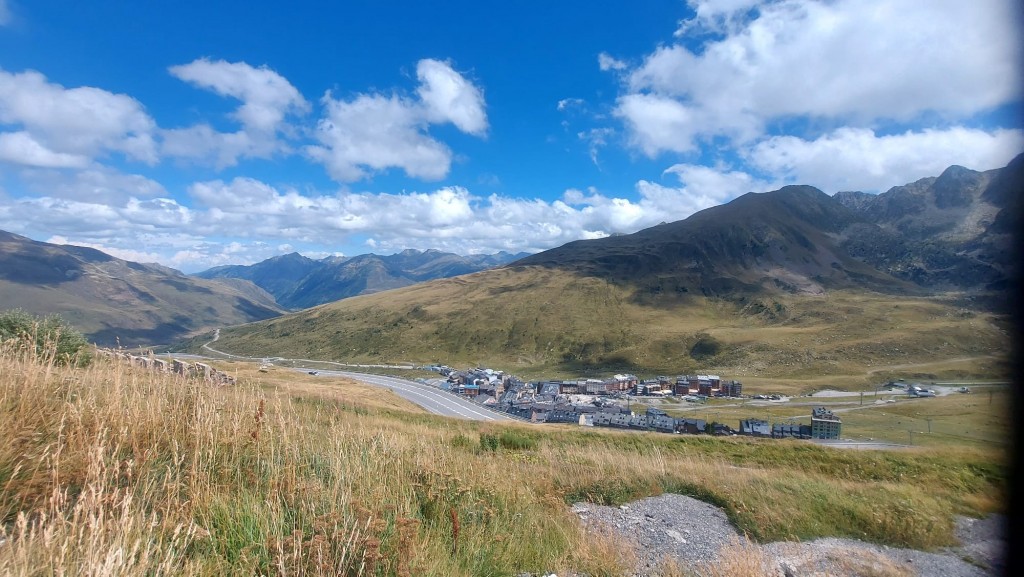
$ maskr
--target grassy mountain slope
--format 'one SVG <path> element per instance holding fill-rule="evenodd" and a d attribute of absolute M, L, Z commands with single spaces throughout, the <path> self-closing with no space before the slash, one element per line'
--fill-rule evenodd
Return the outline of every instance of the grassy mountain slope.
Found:
<path fill-rule="evenodd" d="M 268 294 L 250 283 L 238 280 L 235 284 L 192 278 L 166 267 L 128 262 L 93 249 L 44 243 L 0 231 L 0 301 L 4 308 L 20 308 L 35 314 L 59 313 L 92 341 L 105 345 L 129 346 L 172 342 L 211 327 L 241 323 L 273 317 L 283 312 Z"/>
<path fill-rule="evenodd" d="M 638 298 L 638 290 L 601 279 L 556 269 L 516 266 L 349 299 L 299 313 L 221 331 L 218 348 L 239 354 L 363 361 L 443 362 L 454 365 L 486 364 L 528 375 L 573 375 L 624 370 L 650 375 L 715 369 L 725 375 L 806 378 L 823 375 L 865 375 L 865 370 L 963 357 L 977 358 L 1006 353 L 1007 336 L 993 314 L 963 309 L 945 298 L 903 297 L 844 290 L 814 296 L 782 293 L 729 300 L 701 296 Z M 986 357 L 975 373 L 999 374 L 1001 368 Z"/>
<path fill-rule="evenodd" d="M 668 294 L 726 297 L 781 291 L 820 294 L 826 289 L 859 288 L 899 294 L 919 292 L 912 284 L 900 281 L 850 256 L 838 246 L 838 240 L 845 228 L 859 221 L 857 215 L 817 189 L 806 186 L 789 186 L 771 193 L 749 193 L 729 203 L 698 212 L 685 220 L 661 225 L 632 234 L 575 242 L 517 261 L 516 265 L 535 265 L 579 272 L 639 288 L 638 296 Z"/>

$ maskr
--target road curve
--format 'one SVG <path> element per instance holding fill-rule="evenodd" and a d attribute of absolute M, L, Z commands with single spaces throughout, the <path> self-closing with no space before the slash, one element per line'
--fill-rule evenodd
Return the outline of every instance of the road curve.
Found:
<path fill-rule="evenodd" d="M 433 413 L 442 416 L 484 421 L 512 421 L 511 417 L 482 407 L 463 398 L 442 391 L 434 387 L 410 380 L 393 377 L 338 370 L 319 370 L 318 374 L 342 376 L 368 384 L 391 389 L 395 393 Z M 208 346 L 220 339 L 220 329 L 216 329 L 213 338 L 201 347 L 207 350 L 231 358 L 256 361 L 260 359 L 231 354 Z M 298 362 L 304 361 L 340 365 L 341 363 L 303 359 L 280 359 Z M 310 372 L 309 368 L 295 367 L 297 371 Z"/>
<path fill-rule="evenodd" d="M 371 385 L 390 389 L 400 396 L 416 404 L 437 415 L 473 420 L 490 421 L 512 421 L 510 417 L 480 406 L 467 400 L 422 383 L 394 377 L 353 372 L 348 371 L 320 370 L 318 374 L 328 376 L 342 376 Z"/>

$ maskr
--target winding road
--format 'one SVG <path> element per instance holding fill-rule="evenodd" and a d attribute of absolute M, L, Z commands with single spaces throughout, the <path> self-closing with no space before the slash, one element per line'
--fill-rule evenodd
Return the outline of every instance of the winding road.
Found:
<path fill-rule="evenodd" d="M 316 370 L 318 375 L 344 377 L 377 387 L 388 388 L 401 397 L 422 407 L 433 414 L 450 417 L 486 421 L 512 421 L 512 418 L 499 412 L 490 410 L 461 397 L 420 382 L 394 377 L 339 370 L 312 369 L 308 367 L 295 367 L 296 371 L 308 372 Z M 262 358 L 240 356 L 215 349 L 209 345 L 219 340 L 221 330 L 217 328 L 212 339 L 201 347 L 212 353 L 234 359 L 260 361 Z M 274 357 L 275 361 L 323 363 L 341 366 L 354 366 L 327 361 L 319 361 L 307 359 L 289 359 Z M 358 366 L 378 366 L 385 367 L 385 365 L 354 365 Z"/>

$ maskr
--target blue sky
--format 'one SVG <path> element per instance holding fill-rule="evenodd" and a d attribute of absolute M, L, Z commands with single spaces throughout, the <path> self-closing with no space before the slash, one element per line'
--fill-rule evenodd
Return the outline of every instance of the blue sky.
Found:
<path fill-rule="evenodd" d="M 462 253 L 533 251 L 680 219 L 749 191 L 766 191 L 791 183 L 812 184 L 831 194 L 840 190 L 882 191 L 960 165 L 979 170 L 1001 167 L 1024 148 L 1021 120 L 1020 10 L 1014 0 L 947 1 L 877 0 L 730 0 L 488 3 L 395 1 L 317 2 L 149 2 L 0 0 L 0 228 L 45 241 L 92 246 L 129 260 L 157 262 L 190 272 L 221 264 L 250 263 L 293 250 L 312 256 L 435 248 Z"/>

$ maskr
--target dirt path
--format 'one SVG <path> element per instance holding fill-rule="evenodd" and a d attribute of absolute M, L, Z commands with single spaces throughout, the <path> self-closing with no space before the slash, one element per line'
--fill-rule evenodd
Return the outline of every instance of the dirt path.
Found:
<path fill-rule="evenodd" d="M 891 365 L 882 366 L 868 370 L 866 374 L 870 375 L 886 371 L 904 370 L 918 368 L 927 368 L 939 365 L 947 365 L 979 359 L 995 359 L 995 355 L 978 355 L 980 356 L 962 357 L 922 363 L 914 363 Z"/>

